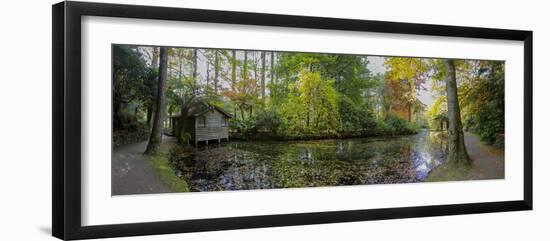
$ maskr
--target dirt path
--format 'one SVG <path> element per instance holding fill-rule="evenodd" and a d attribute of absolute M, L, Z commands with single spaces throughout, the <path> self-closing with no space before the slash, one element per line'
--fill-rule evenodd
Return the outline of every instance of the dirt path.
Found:
<path fill-rule="evenodd" d="M 481 143 L 478 136 L 470 133 L 465 133 L 465 139 L 464 139 L 467 151 L 472 161 L 472 167 L 469 178 L 472 179 L 500 179 L 504 178 L 504 150 L 492 147 L 485 144 Z"/>
<path fill-rule="evenodd" d="M 114 195 L 136 194 L 159 193 L 166 193 L 171 191 L 163 185 L 156 175 L 150 160 L 147 156 L 142 154 L 146 148 L 147 141 L 142 142 L 125 146 L 113 151 L 112 154 L 111 176 L 112 184 L 111 194 Z M 169 137 L 163 135 L 163 145 L 171 141 Z"/>
<path fill-rule="evenodd" d="M 470 133 L 465 133 L 464 139 L 466 148 L 469 156 L 472 162 L 469 166 L 450 163 L 446 163 L 432 170 L 425 181 L 446 181 L 469 180 L 498 179 L 504 179 L 504 150 L 489 146 L 481 142 L 478 136 Z"/>

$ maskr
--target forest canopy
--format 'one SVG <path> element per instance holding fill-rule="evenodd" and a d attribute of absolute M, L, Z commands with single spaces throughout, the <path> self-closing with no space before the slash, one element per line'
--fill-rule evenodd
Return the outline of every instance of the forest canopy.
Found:
<path fill-rule="evenodd" d="M 171 116 L 179 115 L 185 117 L 192 106 L 199 102 L 207 102 L 232 114 L 229 125 L 232 138 L 251 139 L 303 139 L 412 134 L 422 129 L 444 130 L 449 127 L 449 115 L 446 82 L 452 76 L 456 82 L 458 114 L 464 130 L 480 134 L 482 140 L 488 143 L 496 143 L 504 132 L 504 62 L 483 60 L 450 60 L 423 58 L 395 57 L 244 50 L 188 48 L 177 48 L 113 45 L 113 124 L 115 145 L 148 138 L 154 126 L 155 113 L 161 110 L 162 132 L 175 136 L 184 144 L 188 137 L 182 129 L 175 132 L 168 127 Z M 165 76 L 158 70 L 163 68 L 162 56 L 166 57 Z M 159 89 L 159 81 L 165 81 L 164 89 Z M 160 98 L 166 104 L 158 110 Z"/>

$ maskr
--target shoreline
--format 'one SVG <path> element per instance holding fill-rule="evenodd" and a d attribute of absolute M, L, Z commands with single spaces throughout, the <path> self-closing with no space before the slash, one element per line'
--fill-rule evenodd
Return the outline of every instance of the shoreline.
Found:
<path fill-rule="evenodd" d="M 421 130 L 412 132 L 392 134 L 384 133 L 361 133 L 357 134 L 353 133 L 338 134 L 326 135 L 316 135 L 294 136 L 285 136 L 275 135 L 264 133 L 260 134 L 255 134 L 253 137 L 249 136 L 245 137 L 241 135 L 230 134 L 229 140 L 246 141 L 308 141 L 312 140 L 347 139 L 361 138 L 380 137 L 397 137 L 404 136 L 415 135 L 423 131 L 430 131 L 428 130 Z"/>

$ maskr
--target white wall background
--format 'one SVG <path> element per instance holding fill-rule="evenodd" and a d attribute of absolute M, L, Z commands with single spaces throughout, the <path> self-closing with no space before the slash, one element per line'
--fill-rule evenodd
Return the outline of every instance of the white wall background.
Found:
<path fill-rule="evenodd" d="M 243 0 L 169 0 L 164 1 L 142 0 L 112 0 L 107 2 L 164 5 L 210 9 L 259 12 L 410 22 L 534 30 L 534 40 L 534 211 L 393 220 L 229 231 L 122 238 L 114 240 L 237 240 L 338 240 L 344 238 L 348 240 L 541 240 L 549 240 L 548 223 L 550 216 L 550 190 L 546 173 L 550 168 L 550 162 L 546 157 L 545 144 L 550 133 L 548 108 L 550 84 L 546 75 L 550 51 L 550 23 L 547 13 L 550 8 L 544 1 L 493 1 L 465 0 L 459 1 L 389 0 L 365 1 L 343 0 L 336 1 L 296 0 L 249 1 Z M 0 240 L 54 240 L 50 235 L 51 225 L 51 6 L 55 1 L 34 0 L 5 2 L 0 9 L 0 82 L 0 109 L 2 114 L 0 120 Z"/>

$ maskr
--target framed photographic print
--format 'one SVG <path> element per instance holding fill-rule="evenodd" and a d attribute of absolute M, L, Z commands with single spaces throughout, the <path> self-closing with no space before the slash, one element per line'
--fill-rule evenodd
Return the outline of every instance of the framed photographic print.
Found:
<path fill-rule="evenodd" d="M 53 235 L 62 239 L 78 239 L 344 222 L 524 210 L 532 210 L 532 31 L 526 31 L 237 12 L 79 2 L 68 1 L 53 5 Z"/>

